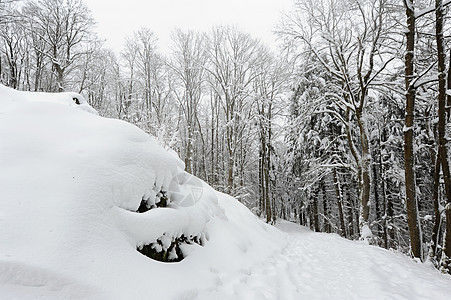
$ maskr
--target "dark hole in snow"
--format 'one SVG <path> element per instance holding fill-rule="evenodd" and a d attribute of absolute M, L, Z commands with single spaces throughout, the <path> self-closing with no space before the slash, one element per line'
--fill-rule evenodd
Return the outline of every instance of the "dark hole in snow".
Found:
<path fill-rule="evenodd" d="M 151 207 L 147 204 L 148 202 L 147 201 L 143 199 L 140 204 L 140 206 L 139 206 L 137 211 L 135 212 L 142 213 L 143 213 L 151 209 Z"/>
<path fill-rule="evenodd" d="M 137 248 L 137 251 L 146 256 L 152 259 L 163 262 L 179 262 L 183 260 L 184 256 L 180 246 L 183 244 L 191 244 L 195 243 L 199 245 L 203 246 L 202 238 L 194 237 L 187 238 L 187 237 L 183 235 L 173 239 L 169 247 L 165 250 L 161 239 L 159 239 L 155 242 L 151 244 L 142 246 Z"/>
<path fill-rule="evenodd" d="M 80 102 L 78 98 L 74 97 L 73 100 L 77 105 L 80 105 Z"/>
<path fill-rule="evenodd" d="M 136 212 L 141 213 L 143 213 L 152 209 L 152 208 L 159 207 L 167 207 L 169 203 L 169 200 L 165 191 L 160 191 L 156 197 L 155 204 L 155 205 L 150 204 L 148 200 L 142 199 L 140 205 L 136 211 Z"/>
<path fill-rule="evenodd" d="M 146 256 L 152 259 L 163 262 L 180 262 L 184 257 L 183 253 L 180 246 L 184 244 L 191 244 L 195 243 L 199 245 L 203 246 L 205 239 L 203 234 L 200 235 L 187 237 L 183 235 L 176 237 L 169 237 L 165 235 L 152 243 L 137 247 L 137 251 Z M 166 191 L 161 191 L 156 195 L 155 202 L 142 198 L 140 205 L 136 211 L 138 213 L 143 213 L 155 208 L 168 207 L 169 203 L 169 199 Z"/>

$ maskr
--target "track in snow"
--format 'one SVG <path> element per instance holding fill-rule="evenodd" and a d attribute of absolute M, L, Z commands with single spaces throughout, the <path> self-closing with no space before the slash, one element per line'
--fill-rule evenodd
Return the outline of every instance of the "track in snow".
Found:
<path fill-rule="evenodd" d="M 417 264 L 403 254 L 395 253 L 376 247 L 366 245 L 362 243 L 350 241 L 333 234 L 314 233 L 309 230 L 291 223 L 285 222 L 277 226 L 285 232 L 288 245 L 283 251 L 273 255 L 265 262 L 247 269 L 243 269 L 233 274 L 217 274 L 212 270 L 213 275 L 216 276 L 216 287 L 196 295 L 187 295 L 187 299 L 242 299 L 269 300 L 278 299 L 282 300 L 301 299 L 422 299 L 451 299 L 451 276 L 442 275 L 430 265 Z"/>

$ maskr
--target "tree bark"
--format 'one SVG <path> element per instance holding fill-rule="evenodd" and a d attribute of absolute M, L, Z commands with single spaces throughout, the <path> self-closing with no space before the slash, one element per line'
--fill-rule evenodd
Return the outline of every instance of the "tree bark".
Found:
<path fill-rule="evenodd" d="M 324 232 L 331 233 L 331 225 L 329 219 L 330 221 L 330 216 L 329 207 L 327 202 L 326 191 L 326 184 L 324 178 L 325 177 L 323 177 L 320 182 L 322 194 L 323 210 L 323 222 Z"/>
<path fill-rule="evenodd" d="M 360 168 L 361 172 L 360 185 L 360 196 L 361 208 L 359 224 L 360 224 L 360 231 L 362 235 L 365 232 L 361 229 L 364 227 L 370 229 L 369 222 L 369 215 L 370 209 L 369 205 L 370 197 L 370 189 L 371 185 L 370 176 L 370 171 L 371 161 L 369 144 L 365 117 L 363 116 L 363 112 L 361 108 L 356 109 L 356 115 L 357 121 L 359 125 L 359 129 L 361 145 L 361 161 Z M 368 237 L 362 236 L 363 239 Z M 361 101 L 364 102 L 363 98 Z"/>
<path fill-rule="evenodd" d="M 269 193 L 270 186 L 269 177 L 269 172 L 270 158 L 269 153 L 266 153 L 270 150 L 268 149 L 264 150 L 264 155 L 266 155 L 264 162 L 265 169 L 264 170 L 264 178 L 265 182 L 264 186 L 265 192 L 266 201 L 265 199 L 266 207 L 266 219 L 267 223 L 270 223 L 272 219 L 271 201 Z M 266 143 L 264 148 L 268 148 L 267 147 Z"/>
<path fill-rule="evenodd" d="M 451 95 L 447 95 L 446 106 L 446 121 L 449 122 L 451 110 Z M 451 90 L 451 58 L 449 61 L 447 79 L 447 90 Z M 451 49 L 450 51 L 450 56 L 451 54 Z"/>
<path fill-rule="evenodd" d="M 438 261 L 440 257 L 437 257 L 437 250 L 439 242 L 439 234 L 442 221 L 440 212 L 439 207 L 439 202 L 440 168 L 440 160 L 437 154 L 434 165 L 435 165 L 434 175 L 433 194 L 434 218 L 434 223 L 432 231 L 431 240 L 431 247 L 429 253 L 430 258 L 434 261 Z"/>
<path fill-rule="evenodd" d="M 258 177 L 259 181 L 259 209 L 262 214 L 265 210 L 264 191 L 263 185 L 264 187 L 263 164 L 263 153 L 262 149 L 260 149 L 259 154 L 259 161 L 258 159 L 259 167 L 259 173 Z"/>
<path fill-rule="evenodd" d="M 347 191 L 346 196 L 347 194 L 347 203 L 348 213 L 347 211 L 348 218 L 347 223 L 348 221 L 349 234 L 349 238 L 354 238 L 354 220 L 353 203 L 351 198 L 351 194 L 350 190 L 349 183 L 346 183 L 344 186 L 345 190 Z"/>
<path fill-rule="evenodd" d="M 436 36 L 438 60 L 438 76 L 439 82 L 438 105 L 438 114 L 439 118 L 438 125 L 438 129 L 439 157 L 443 175 L 445 190 L 446 202 L 447 204 L 445 209 L 446 221 L 446 227 L 444 239 L 442 258 L 441 265 L 443 271 L 451 274 L 451 179 L 448 156 L 447 141 L 445 129 L 446 117 L 446 91 L 445 56 L 443 30 L 443 19 L 444 17 L 442 0 L 436 0 Z"/>
<path fill-rule="evenodd" d="M 384 249 L 389 249 L 388 234 L 388 222 L 387 203 L 385 175 L 383 162 L 382 147 L 382 141 L 386 142 L 386 132 L 385 128 L 381 128 L 383 129 L 379 131 L 379 168 L 380 176 L 382 204 L 383 205 L 382 210 L 383 214 L 382 218 L 383 236 Z"/>
<path fill-rule="evenodd" d="M 422 240 L 420 227 L 418 217 L 418 205 L 416 197 L 416 190 L 413 141 L 414 143 L 414 108 L 416 92 L 413 80 L 414 76 L 414 58 L 415 36 L 415 12 L 413 6 L 413 1 L 408 0 L 404 0 L 406 11 L 407 20 L 406 43 L 405 66 L 406 111 L 405 116 L 404 141 L 405 175 L 406 200 L 407 212 L 407 220 L 409 229 L 411 253 L 413 257 L 422 259 Z"/>
<path fill-rule="evenodd" d="M 192 135 L 193 129 L 191 128 L 195 125 L 191 124 L 187 124 L 187 136 L 188 134 L 186 146 L 185 163 L 185 168 L 186 172 L 191 173 L 193 173 L 192 163 L 193 161 L 193 133 Z M 191 123 L 191 120 L 187 121 Z"/>
<path fill-rule="evenodd" d="M 226 96 L 226 120 L 227 124 L 226 132 L 227 140 L 228 160 L 228 164 L 227 187 L 227 193 L 231 196 L 233 192 L 234 178 L 234 165 L 235 161 L 234 156 L 234 149 L 235 145 L 233 143 L 233 135 L 234 133 L 231 127 L 232 126 L 231 122 L 233 117 L 233 111 L 230 110 L 229 104 L 231 100 Z"/>
<path fill-rule="evenodd" d="M 318 215 L 318 205 L 319 189 L 320 191 L 319 184 L 315 189 L 313 197 L 313 219 L 313 227 L 315 232 L 320 232 L 319 220 Z"/>
<path fill-rule="evenodd" d="M 364 232 L 361 228 L 367 227 L 369 230 L 369 213 L 370 209 L 369 205 L 370 195 L 370 164 L 371 162 L 369 148 L 369 144 L 367 132 L 366 121 L 363 115 L 363 104 L 365 100 L 362 97 L 361 102 L 361 106 L 356 108 L 355 114 L 359 129 L 361 148 L 360 154 L 358 154 L 352 138 L 350 123 L 350 109 L 347 108 L 345 116 L 346 123 L 347 141 L 357 165 L 357 179 L 358 183 L 360 208 L 359 215 L 356 219 L 358 222 L 359 235 Z M 360 237 L 364 239 L 371 238 L 370 236 Z M 368 233 L 368 230 L 364 231 Z"/>
<path fill-rule="evenodd" d="M 336 168 L 333 168 L 333 177 L 336 194 L 339 217 L 340 225 L 340 235 L 346 238 L 347 237 L 345 224 L 344 220 L 343 205 L 343 200 L 340 183 L 338 179 Z"/>

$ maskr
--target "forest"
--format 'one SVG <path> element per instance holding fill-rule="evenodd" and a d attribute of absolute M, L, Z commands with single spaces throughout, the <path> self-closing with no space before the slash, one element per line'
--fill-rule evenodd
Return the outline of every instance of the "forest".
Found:
<path fill-rule="evenodd" d="M 95 20 L 84 0 L 0 0 L 0 83 L 18 90 L 50 92 L 73 91 L 82 94 L 101 116 L 128 121 L 155 137 L 161 145 L 174 150 L 185 163 L 185 170 L 202 179 L 215 189 L 231 195 L 268 223 L 281 219 L 289 220 L 309 227 L 316 232 L 334 233 L 351 240 L 364 240 L 373 245 L 403 253 L 421 261 L 430 261 L 443 273 L 451 273 L 451 180 L 449 160 L 449 141 L 451 105 L 451 53 L 449 12 L 451 0 L 429 0 L 294 0 L 293 10 L 284 14 L 274 32 L 280 43 L 277 50 L 233 26 L 214 27 L 207 33 L 174 28 L 170 52 L 165 53 L 157 47 L 158 38 L 149 27 L 140 29 L 126 39 L 119 54 L 107 48 L 95 29 Z"/>

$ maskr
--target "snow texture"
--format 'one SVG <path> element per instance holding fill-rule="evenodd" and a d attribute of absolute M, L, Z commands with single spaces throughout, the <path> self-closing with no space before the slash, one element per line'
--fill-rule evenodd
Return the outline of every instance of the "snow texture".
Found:
<path fill-rule="evenodd" d="M 199 179 L 185 172 L 183 163 L 169 150 L 163 149 L 153 138 L 126 122 L 99 117 L 80 95 L 72 93 L 54 94 L 18 92 L 0 85 L 0 299 L 312 299 L 447 299 L 451 293 L 451 277 L 440 274 L 430 265 L 415 263 L 407 257 L 359 242 L 352 242 L 333 235 L 313 233 L 307 229 L 287 222 L 280 223 L 277 229 L 262 222 L 234 198 L 217 192 Z M 167 247 L 173 236 L 203 236 L 203 246 L 195 244 L 181 246 L 186 259 L 178 263 L 160 263 L 140 254 L 136 248 L 160 239 L 162 248 Z M 154 208 L 144 213 L 135 213 L 143 199 L 151 206 L 163 190 L 171 199 L 167 208 Z"/>

